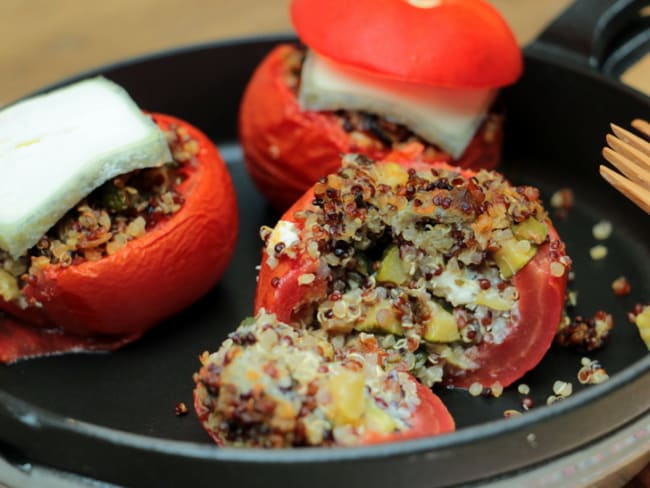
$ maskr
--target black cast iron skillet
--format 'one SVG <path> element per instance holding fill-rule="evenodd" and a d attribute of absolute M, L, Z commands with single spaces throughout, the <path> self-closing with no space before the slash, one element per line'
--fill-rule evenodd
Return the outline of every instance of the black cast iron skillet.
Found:
<path fill-rule="evenodd" d="M 609 346 L 589 357 L 600 360 L 612 378 L 603 384 L 584 388 L 575 381 L 582 354 L 554 347 L 538 367 L 521 380 L 530 386 L 537 407 L 522 416 L 503 420 L 503 410 L 520 407 L 521 396 L 512 387 L 500 398 L 474 398 L 462 391 L 438 391 L 458 422 L 459 431 L 451 435 L 357 449 L 241 450 L 214 447 L 193 414 L 179 418 L 173 414 L 177 402 L 191 405 L 192 373 L 198 369 L 198 353 L 213 349 L 251 310 L 260 251 L 257 229 L 277 218 L 246 177 L 236 140 L 237 114 L 241 93 L 254 67 L 276 43 L 285 40 L 279 38 L 221 42 L 158 55 L 105 68 L 83 76 L 101 73 L 125 87 L 142 107 L 183 117 L 205 130 L 219 144 L 235 179 L 241 212 L 241 232 L 235 257 L 223 281 L 194 306 L 168 320 L 136 343 L 112 354 L 78 355 L 35 360 L 0 368 L 0 455 L 27 470 L 34 463 L 117 484 L 144 486 L 400 486 L 419 487 L 483 481 L 525 470 L 588 445 L 642 416 L 650 410 L 650 358 L 634 327 L 624 317 L 636 302 L 650 302 L 650 218 L 602 182 L 597 171 L 603 138 L 611 121 L 626 126 L 633 117 L 650 118 L 650 101 L 646 97 L 597 72 L 617 73 L 646 48 L 646 21 L 637 14 L 644 1 L 579 0 L 526 50 L 524 77 L 502 95 L 508 122 L 503 172 L 514 182 L 539 186 L 546 200 L 559 188 L 572 187 L 577 201 L 567 217 L 556 222 L 574 260 L 579 301 L 575 312 L 590 317 L 600 308 L 614 314 L 616 325 Z M 593 225 L 602 218 L 613 221 L 615 232 L 606 243 L 610 253 L 603 261 L 591 261 L 588 250 L 596 243 L 590 232 Z M 571 381 L 577 393 L 560 403 L 544 406 L 556 379 Z M 625 274 L 634 287 L 631 296 L 617 299 L 610 290 L 611 280 Z"/>

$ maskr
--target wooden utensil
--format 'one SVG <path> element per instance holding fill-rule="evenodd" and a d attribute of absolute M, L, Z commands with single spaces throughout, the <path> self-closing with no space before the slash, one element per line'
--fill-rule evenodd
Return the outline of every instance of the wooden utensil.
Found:
<path fill-rule="evenodd" d="M 602 153 L 604 158 L 618 169 L 619 173 L 603 165 L 600 166 L 600 174 L 605 180 L 647 213 L 650 214 L 650 142 L 645 139 L 650 139 L 650 123 L 640 119 L 636 119 L 631 122 L 632 127 L 639 131 L 645 138 L 640 137 L 614 124 L 610 124 L 613 134 L 609 134 L 605 137 L 609 147 L 604 147 Z"/>

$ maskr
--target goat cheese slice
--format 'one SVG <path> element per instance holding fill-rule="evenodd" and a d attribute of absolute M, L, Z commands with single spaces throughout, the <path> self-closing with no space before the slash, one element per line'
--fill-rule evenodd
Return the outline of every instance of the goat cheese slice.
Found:
<path fill-rule="evenodd" d="M 360 110 L 380 115 L 390 120 L 404 125 L 426 140 L 442 148 L 456 158 L 461 156 L 484 118 L 497 93 L 498 89 L 482 89 L 435 87 L 374 77 L 338 63 L 309 51 L 304 62 L 299 93 L 299 102 L 306 110 Z"/>
<path fill-rule="evenodd" d="M 93 190 L 111 178 L 138 169 L 160 165 L 172 159 L 163 133 L 149 117 L 143 114 L 123 88 L 104 78 L 97 77 L 19 102 L 0 111 L 0 247 L 16 258 L 22 255 L 40 239 L 67 211 Z"/>

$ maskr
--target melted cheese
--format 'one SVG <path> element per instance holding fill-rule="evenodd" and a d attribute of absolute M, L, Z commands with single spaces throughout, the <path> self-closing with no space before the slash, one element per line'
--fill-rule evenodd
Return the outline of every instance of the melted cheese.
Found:
<path fill-rule="evenodd" d="M 381 115 L 388 119 L 405 125 L 418 135 L 447 151 L 455 158 L 461 156 L 484 118 L 496 94 L 496 89 L 458 89 L 426 86 L 372 77 L 324 58 L 310 51 L 304 63 L 298 100 L 304 108 L 310 110 L 361 110 Z"/>
<path fill-rule="evenodd" d="M 142 113 L 135 103 L 122 88 L 103 78 L 93 78 L 9 106 L 0 112 L 0 247 L 16 258 L 22 255 L 31 247 L 72 207 L 94 189 L 113 177 L 141 168 L 156 166 L 172 159 L 163 133 L 150 118 Z"/>

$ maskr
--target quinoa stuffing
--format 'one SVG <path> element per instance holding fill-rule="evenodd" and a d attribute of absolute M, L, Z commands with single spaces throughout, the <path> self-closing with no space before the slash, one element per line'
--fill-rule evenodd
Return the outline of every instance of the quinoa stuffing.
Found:
<path fill-rule="evenodd" d="M 285 264 L 292 263 L 291 291 L 310 290 L 306 303 L 283 303 L 282 321 L 258 303 L 258 316 L 242 323 L 215 353 L 201 355 L 202 368 L 195 376 L 195 408 L 204 427 L 219 444 L 265 447 L 352 445 L 363 444 L 369 432 L 407 432 L 415 419 L 419 400 L 416 380 L 428 387 L 482 368 L 482 348 L 501 345 L 516 333 L 522 334 L 520 299 L 515 277 L 545 245 L 543 267 L 544 279 L 565 283 L 572 265 L 550 224 L 536 188 L 510 185 L 501 174 L 484 170 L 474 174 L 447 166 L 432 167 L 424 165 L 407 169 L 395 163 L 375 163 L 368 158 L 352 154 L 344 157 L 340 171 L 318 180 L 313 189 L 313 202 L 290 213 L 291 220 L 280 220 L 274 228 L 264 227 L 259 232 L 266 248 L 258 285 L 273 293 L 287 283 Z M 468 385 L 470 394 L 500 397 L 505 386 L 496 375 L 486 382 Z M 555 297 L 559 321 L 564 298 L 561 290 Z"/>
<path fill-rule="evenodd" d="M 253 447 L 270 447 L 356 445 L 372 432 L 389 433 L 408 429 L 411 418 L 420 401 L 413 378 L 404 372 L 383 369 L 384 356 L 373 336 L 361 334 L 353 344 L 338 343 L 338 347 L 330 340 L 324 330 L 298 329 L 277 321 L 276 317 L 261 310 L 255 319 L 245 320 L 213 354 L 204 353 L 201 357 L 202 367 L 193 379 L 196 383 L 195 400 L 198 414 L 207 429 L 219 444 Z"/>
<path fill-rule="evenodd" d="M 511 277 L 536 255 L 539 246 L 551 240 L 538 191 L 531 187 L 513 187 L 497 173 L 484 170 L 468 178 L 450 167 L 407 170 L 394 163 L 376 165 L 362 156 L 350 155 L 345 157 L 340 171 L 322 179 L 315 185 L 313 207 L 296 213 L 296 223 L 280 221 L 275 229 L 263 228 L 261 232 L 267 251 L 267 264 L 273 269 L 284 256 L 291 258 L 304 254 L 321 261 L 318 279 L 327 281 L 327 294 L 310 307 L 304 307 L 292 318 L 307 327 L 320 328 L 332 335 L 366 332 L 379 334 L 381 345 L 388 353 L 387 364 L 405 365 L 426 386 L 441 382 L 446 375 L 463 375 L 464 371 L 478 368 L 475 357 L 481 344 L 500 344 L 514 331 L 520 318 L 519 295 Z M 562 241 L 554 240 L 550 244 L 554 258 L 550 267 L 555 277 L 569 273 L 571 262 L 564 254 Z M 301 239 L 296 238 L 301 228 Z"/>
<path fill-rule="evenodd" d="M 109 180 L 81 201 L 72 209 L 30 249 L 20 259 L 14 259 L 5 251 L 0 250 L 0 297 L 7 301 L 16 300 L 20 305 L 25 305 L 20 289 L 37 275 L 41 270 L 50 265 L 68 266 L 101 259 L 118 251 L 130 241 L 139 237 L 178 211 L 183 206 L 183 197 L 177 190 L 184 180 L 186 168 L 196 163 L 195 157 L 199 149 L 198 142 L 190 137 L 183 127 L 171 127 L 165 134 L 174 160 L 159 167 L 137 170 Z"/>

